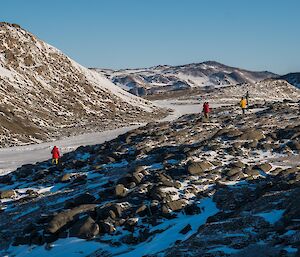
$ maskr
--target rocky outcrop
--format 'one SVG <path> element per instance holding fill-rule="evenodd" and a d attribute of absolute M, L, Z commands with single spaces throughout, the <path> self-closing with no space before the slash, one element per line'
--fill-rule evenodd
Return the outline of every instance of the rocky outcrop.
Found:
<path fill-rule="evenodd" d="M 133 249 L 149 249 L 163 237 L 169 243 L 160 253 L 146 251 L 144 255 L 184 256 L 187 252 L 192 256 L 229 256 L 233 254 L 245 253 L 249 249 L 261 249 L 261 245 L 269 247 L 265 252 L 292 256 L 287 250 L 297 251 L 298 243 L 299 190 L 300 180 L 299 153 L 289 146 L 289 141 L 297 139 L 298 122 L 295 118 L 295 104 L 291 103 L 290 108 L 282 108 L 287 103 L 276 103 L 270 108 L 258 106 L 256 111 L 243 117 L 230 107 L 224 107 L 214 110 L 210 118 L 210 123 L 202 123 L 199 116 L 193 114 L 184 116 L 173 122 L 151 123 L 99 145 L 80 147 L 75 151 L 64 155 L 59 165 L 52 165 L 50 161 L 41 162 L 34 165 L 24 165 L 8 176 L 0 179 L 0 186 L 8 190 L 3 199 L 0 206 L 0 248 L 11 252 L 11 245 L 29 245 L 55 247 L 55 241 L 73 237 L 101 242 L 100 247 L 104 246 L 109 252 L 98 251 L 105 256 L 111 256 L 110 249 L 114 249 L 114 254 L 120 254 Z M 232 118 L 225 117 L 224 113 L 231 113 Z M 279 130 L 287 130 L 287 136 Z M 66 175 L 66 181 L 62 182 L 61 178 Z M 69 238 L 69 242 L 75 239 Z"/>

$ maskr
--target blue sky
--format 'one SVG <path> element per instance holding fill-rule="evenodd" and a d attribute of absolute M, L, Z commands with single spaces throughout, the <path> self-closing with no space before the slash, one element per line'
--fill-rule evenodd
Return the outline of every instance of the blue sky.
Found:
<path fill-rule="evenodd" d="M 0 20 L 18 24 L 47 42 L 53 45 L 84 66 L 108 68 L 145 67 L 162 64 L 176 65 L 209 60 L 215 60 L 228 65 L 240 67 L 252 70 L 268 70 L 281 74 L 300 71 L 300 1 L 296 0 L 47 0 L 2 0 L 0 8 Z"/>

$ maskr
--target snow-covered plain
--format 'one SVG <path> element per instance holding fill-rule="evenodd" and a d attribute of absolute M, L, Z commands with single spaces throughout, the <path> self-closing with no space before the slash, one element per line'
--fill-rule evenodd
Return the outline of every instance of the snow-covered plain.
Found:
<path fill-rule="evenodd" d="M 34 163 L 40 161 L 46 160 L 51 157 L 50 152 L 54 145 L 57 145 L 60 149 L 62 154 L 75 150 L 78 146 L 87 145 L 100 144 L 106 141 L 112 140 L 118 136 L 118 135 L 123 134 L 130 130 L 134 129 L 143 124 L 120 128 L 108 131 L 98 132 L 92 133 L 71 137 L 53 142 L 49 142 L 38 144 L 0 149 L 0 175 L 8 173 L 14 170 L 24 164 Z"/>
<path fill-rule="evenodd" d="M 22 146 L 0 149 L 0 176 L 11 172 L 22 165 L 32 163 L 49 159 L 51 150 L 54 145 L 58 146 L 63 154 L 74 150 L 78 147 L 84 145 L 100 144 L 106 141 L 112 140 L 118 136 L 138 127 L 146 124 L 141 122 L 141 124 L 120 128 L 108 131 L 84 134 L 52 142 Z M 200 113 L 202 109 L 202 102 L 185 102 L 181 104 L 177 101 L 166 101 L 156 101 L 156 105 L 174 110 L 171 114 L 160 121 L 167 121 L 174 120 L 183 115 L 194 113 Z"/>

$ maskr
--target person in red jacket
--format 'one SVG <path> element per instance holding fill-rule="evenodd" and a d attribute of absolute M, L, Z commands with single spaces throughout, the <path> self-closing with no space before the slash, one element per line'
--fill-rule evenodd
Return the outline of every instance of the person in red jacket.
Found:
<path fill-rule="evenodd" d="M 207 102 L 206 101 L 203 105 L 203 109 L 204 117 L 208 119 L 209 118 L 209 114 L 210 110 L 209 103 Z"/>
<path fill-rule="evenodd" d="M 54 146 L 51 152 L 52 156 L 52 165 L 54 162 L 57 166 L 58 162 L 59 158 L 60 158 L 60 154 L 59 149 L 55 146 Z"/>

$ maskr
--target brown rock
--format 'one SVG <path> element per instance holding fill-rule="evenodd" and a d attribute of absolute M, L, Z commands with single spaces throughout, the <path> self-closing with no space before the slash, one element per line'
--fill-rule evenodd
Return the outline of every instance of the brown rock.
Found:
<path fill-rule="evenodd" d="M 192 163 L 188 166 L 188 170 L 189 174 L 194 175 L 200 175 L 204 173 L 209 170 L 212 166 L 212 164 L 210 162 L 206 161 L 202 161 L 198 162 L 194 162 Z"/>
<path fill-rule="evenodd" d="M 128 193 L 128 189 L 122 184 L 118 184 L 115 189 L 115 195 L 118 197 L 123 198 L 121 197 L 126 197 Z"/>
<path fill-rule="evenodd" d="M 92 238 L 98 234 L 99 234 L 99 225 L 90 217 L 86 217 L 82 219 L 81 219 L 78 221 L 71 227 L 70 232 L 70 236 L 72 237 L 76 237 L 84 239 L 88 239 Z"/>
<path fill-rule="evenodd" d="M 0 194 L 0 199 L 12 198 L 16 196 L 17 195 L 15 191 L 13 190 L 5 190 L 7 191 L 2 191 Z"/>

